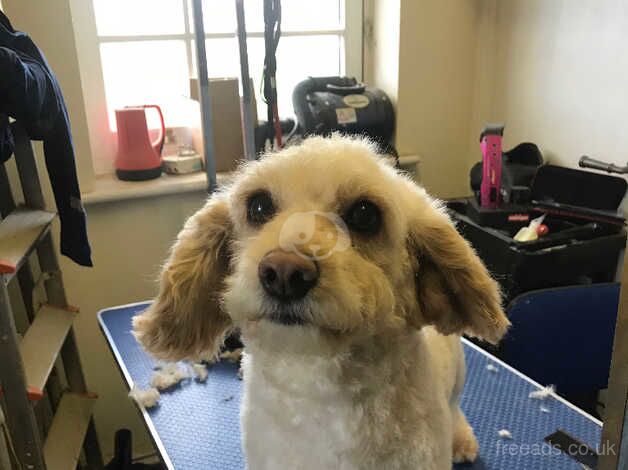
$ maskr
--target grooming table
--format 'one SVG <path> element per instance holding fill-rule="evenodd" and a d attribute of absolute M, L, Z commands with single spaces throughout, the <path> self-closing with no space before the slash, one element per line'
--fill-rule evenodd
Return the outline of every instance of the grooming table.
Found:
<path fill-rule="evenodd" d="M 582 470 L 582 464 L 544 443 L 543 439 L 560 428 L 595 449 L 601 438 L 601 422 L 597 420 L 555 395 L 544 400 L 530 399 L 527 394 L 541 388 L 538 384 L 469 342 L 463 339 L 467 366 L 467 380 L 462 399 L 462 407 L 480 442 L 480 457 L 473 465 L 455 465 L 454 469 L 471 469 L 510 470 L 521 469 Z M 239 407 L 242 384 L 237 377 L 237 365 L 230 363 L 222 362 L 209 367 L 208 381 L 202 383 L 186 379 L 170 391 L 163 392 L 158 406 L 147 410 L 141 409 L 142 416 L 164 462 L 169 469 L 184 470 L 210 469 L 215 470 L 244 470 L 244 460 L 241 450 L 239 424 Z M 99 323 L 129 387 L 147 388 L 156 362 L 142 350 L 131 333 L 131 318 L 146 308 L 149 302 L 144 302 L 106 309 L 99 312 Z M 502 429 L 510 430 L 513 439 L 501 439 L 497 432 Z M 498 371 L 487 370 L 487 364 L 493 364 Z"/>

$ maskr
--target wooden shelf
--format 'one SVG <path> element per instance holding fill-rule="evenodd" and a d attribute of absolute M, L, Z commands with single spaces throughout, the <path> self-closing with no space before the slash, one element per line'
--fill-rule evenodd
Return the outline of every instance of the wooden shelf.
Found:
<path fill-rule="evenodd" d="M 32 250 L 34 246 L 43 236 L 47 231 L 56 214 L 51 212 L 24 208 L 18 208 L 11 213 L 4 219 L 0 223 L 0 274 L 7 274 L 11 275 L 16 272 Z"/>
<path fill-rule="evenodd" d="M 55 470 L 75 470 L 76 468 L 94 404 L 95 398 L 68 392 L 63 395 L 55 415 L 43 448 L 44 459 L 48 469 Z"/>
<path fill-rule="evenodd" d="M 30 400 L 37 400 L 42 398 L 45 385 L 67 335 L 76 314 L 70 311 L 44 305 L 39 311 L 20 344 L 20 348 L 28 390 Z"/>

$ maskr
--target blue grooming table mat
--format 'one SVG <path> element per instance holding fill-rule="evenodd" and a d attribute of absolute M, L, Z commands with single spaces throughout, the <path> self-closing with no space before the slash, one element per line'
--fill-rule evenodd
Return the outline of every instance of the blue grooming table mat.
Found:
<path fill-rule="evenodd" d="M 462 407 L 480 442 L 480 457 L 473 465 L 455 465 L 454 469 L 491 470 L 540 469 L 557 470 L 569 469 L 583 470 L 579 463 L 545 444 L 543 438 L 560 428 L 595 449 L 601 438 L 601 423 L 556 395 L 543 400 L 530 399 L 527 394 L 541 388 L 538 384 L 469 342 L 463 339 L 467 366 L 467 380 L 462 398 Z M 237 377 L 237 365 L 222 361 L 210 367 L 208 381 L 201 383 L 187 379 L 170 391 L 163 392 L 158 406 L 141 412 L 164 463 L 171 469 L 182 470 L 210 469 L 215 470 L 244 470 L 244 461 L 240 446 L 239 407 L 242 384 Z M 131 318 L 146 308 L 149 301 L 102 310 L 99 314 L 100 325 L 129 387 L 147 388 L 157 361 L 143 351 L 131 333 Z M 497 432 L 502 429 L 510 430 L 513 439 L 501 439 Z M 493 364 L 498 371 L 488 371 L 487 364 Z"/>

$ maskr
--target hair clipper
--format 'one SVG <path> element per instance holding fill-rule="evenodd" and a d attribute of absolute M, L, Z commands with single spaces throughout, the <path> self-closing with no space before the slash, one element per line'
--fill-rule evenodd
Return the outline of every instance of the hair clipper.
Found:
<path fill-rule="evenodd" d="M 481 207 L 490 208 L 496 208 L 500 206 L 501 202 L 502 157 L 502 141 L 504 128 L 504 124 L 488 124 L 482 131 L 480 137 L 480 143 L 483 159 L 483 174 L 480 192 L 480 203 Z"/>

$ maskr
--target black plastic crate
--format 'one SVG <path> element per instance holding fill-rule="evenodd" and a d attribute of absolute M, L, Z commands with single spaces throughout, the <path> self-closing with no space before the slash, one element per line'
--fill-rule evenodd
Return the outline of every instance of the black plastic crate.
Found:
<path fill-rule="evenodd" d="M 479 206 L 475 198 L 453 200 L 446 204 L 462 235 L 469 240 L 496 279 L 500 282 L 507 302 L 519 294 L 530 290 L 578 284 L 610 282 L 615 279 L 619 257 L 626 244 L 626 234 L 623 217 L 616 212 L 626 192 L 626 181 L 617 177 L 567 168 L 546 165 L 539 168 L 531 187 L 532 201 L 529 205 L 504 205 L 497 209 L 486 209 Z M 545 213 L 544 223 L 549 229 L 549 234 L 533 241 L 521 242 L 513 240 L 514 235 L 531 220 Z"/>
<path fill-rule="evenodd" d="M 548 215 L 544 222 L 553 234 L 531 242 L 517 242 L 511 238 L 523 226 L 528 223 L 514 222 L 500 228 L 481 226 L 459 210 L 465 208 L 468 201 L 459 200 L 448 203 L 452 217 L 457 223 L 458 230 L 473 246 L 490 271 L 502 286 L 506 303 L 519 294 L 530 290 L 578 284 L 609 282 L 614 281 L 619 255 L 626 245 L 626 231 L 622 226 L 597 223 L 577 223 L 572 220 Z M 564 237 L 564 234 L 575 228 L 583 229 L 573 237 Z M 534 218 L 540 213 L 530 210 L 530 217 Z"/>

